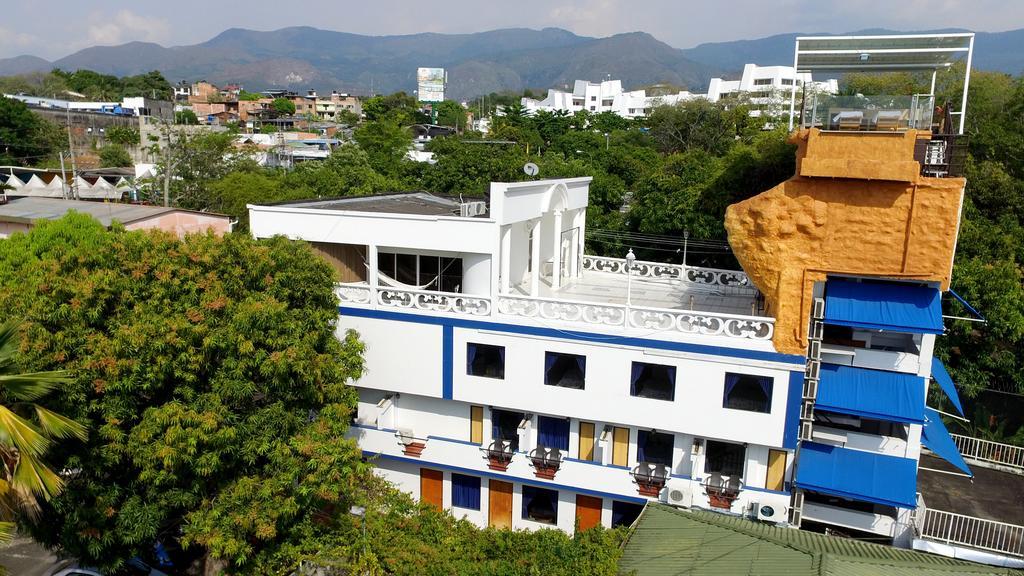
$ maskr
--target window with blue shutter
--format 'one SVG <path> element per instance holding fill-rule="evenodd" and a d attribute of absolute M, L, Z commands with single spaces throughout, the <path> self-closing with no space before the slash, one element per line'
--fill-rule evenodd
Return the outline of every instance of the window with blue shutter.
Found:
<path fill-rule="evenodd" d="M 565 451 L 569 451 L 569 420 L 564 418 L 559 418 L 544 416 L 538 416 L 538 445 L 542 447 L 551 448 L 555 448 Z"/>
<path fill-rule="evenodd" d="M 452 506 L 462 508 L 476 510 L 480 510 L 481 496 L 480 498 L 481 482 L 479 477 L 460 474 L 452 473 L 451 478 L 451 496 Z"/>

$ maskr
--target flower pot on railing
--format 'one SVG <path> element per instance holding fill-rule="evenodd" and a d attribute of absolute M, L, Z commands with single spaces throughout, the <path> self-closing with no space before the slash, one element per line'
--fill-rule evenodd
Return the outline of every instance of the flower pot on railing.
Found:
<path fill-rule="evenodd" d="M 496 440 L 485 450 L 489 468 L 493 470 L 502 471 L 506 471 L 514 455 L 514 451 L 510 441 L 504 440 Z"/>
<path fill-rule="evenodd" d="M 720 476 L 716 477 L 709 477 L 704 483 L 704 489 L 709 500 L 709 504 L 712 508 L 727 509 L 731 509 L 741 490 L 741 482 L 737 479 L 731 478 L 726 482 Z"/>
<path fill-rule="evenodd" d="M 411 431 L 400 430 L 396 434 L 399 440 L 399 442 L 403 447 L 403 452 L 406 456 L 417 457 L 418 459 L 426 447 L 426 440 L 414 437 Z"/>
<path fill-rule="evenodd" d="M 631 473 L 637 485 L 639 495 L 647 497 L 658 497 L 662 488 L 665 486 L 669 474 L 667 467 L 661 464 L 654 464 L 642 462 L 633 469 Z"/>
<path fill-rule="evenodd" d="M 561 451 L 555 448 L 549 448 L 539 447 L 530 452 L 529 458 L 535 470 L 535 476 L 541 478 L 548 480 L 553 480 L 556 473 L 560 468 L 562 461 Z"/>

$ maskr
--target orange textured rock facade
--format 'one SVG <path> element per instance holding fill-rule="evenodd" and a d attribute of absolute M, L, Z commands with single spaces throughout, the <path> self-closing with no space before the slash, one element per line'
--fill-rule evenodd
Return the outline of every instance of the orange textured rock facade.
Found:
<path fill-rule="evenodd" d="M 834 274 L 929 280 L 940 282 L 944 290 L 949 284 L 965 183 L 965 179 L 919 177 L 920 165 L 913 160 L 916 131 L 896 134 L 832 134 L 815 130 L 795 132 L 790 141 L 797 144 L 797 174 L 782 184 L 727 209 L 725 223 L 732 249 L 746 273 L 765 296 L 768 314 L 776 319 L 773 342 L 778 352 L 804 354 L 807 344 L 807 329 L 814 283 Z"/>

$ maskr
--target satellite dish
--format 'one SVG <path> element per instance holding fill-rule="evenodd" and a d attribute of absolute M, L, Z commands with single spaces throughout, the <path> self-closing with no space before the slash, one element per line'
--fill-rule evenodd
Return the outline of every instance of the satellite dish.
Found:
<path fill-rule="evenodd" d="M 536 176 L 539 172 L 539 167 L 534 163 L 526 163 L 523 167 L 524 173 L 529 176 Z"/>

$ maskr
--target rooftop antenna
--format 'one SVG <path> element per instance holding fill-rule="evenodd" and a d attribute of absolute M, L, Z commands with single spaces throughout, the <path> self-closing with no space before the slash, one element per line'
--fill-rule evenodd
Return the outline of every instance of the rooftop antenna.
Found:
<path fill-rule="evenodd" d="M 531 163 L 526 163 L 523 167 L 523 172 L 527 175 L 533 177 L 539 174 L 539 168 L 536 163 L 529 162 Z"/>

